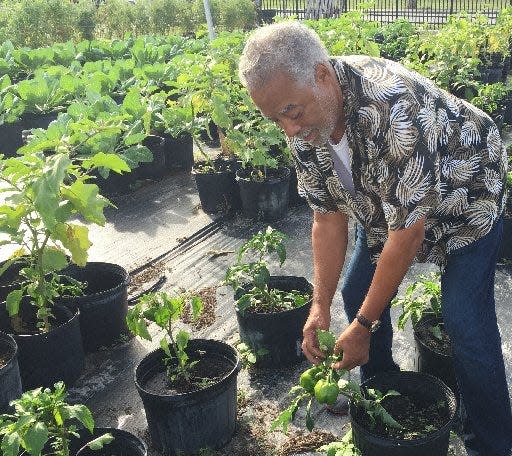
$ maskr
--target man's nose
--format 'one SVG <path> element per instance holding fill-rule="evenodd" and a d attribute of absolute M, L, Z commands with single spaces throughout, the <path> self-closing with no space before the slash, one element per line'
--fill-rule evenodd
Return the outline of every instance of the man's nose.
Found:
<path fill-rule="evenodd" d="M 288 119 L 284 118 L 279 121 L 279 123 L 281 127 L 284 131 L 287 136 L 290 137 L 296 136 L 300 131 L 301 130 L 301 126 L 295 121 L 291 119 Z"/>

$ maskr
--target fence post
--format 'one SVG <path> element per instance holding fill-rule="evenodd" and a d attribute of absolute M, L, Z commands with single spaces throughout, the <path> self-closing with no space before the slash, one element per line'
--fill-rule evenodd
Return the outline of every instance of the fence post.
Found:
<path fill-rule="evenodd" d="M 453 13 L 453 6 L 454 0 L 451 0 L 450 3 L 450 13 L 448 14 L 452 15 Z"/>
<path fill-rule="evenodd" d="M 395 20 L 398 19 L 399 11 L 399 0 L 396 0 L 395 3 L 396 8 L 395 13 Z"/>

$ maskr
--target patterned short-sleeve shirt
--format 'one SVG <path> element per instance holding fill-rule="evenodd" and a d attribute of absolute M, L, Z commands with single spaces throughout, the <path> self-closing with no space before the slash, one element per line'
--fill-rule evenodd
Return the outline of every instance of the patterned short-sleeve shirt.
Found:
<path fill-rule="evenodd" d="M 352 173 L 355 191 L 352 195 L 342 187 L 334 169 L 329 148 L 316 148 L 294 137 L 288 139 L 296 164 L 299 192 L 314 210 L 322 213 L 340 211 L 358 220 L 365 228 L 373 263 L 378 261 L 389 231 L 407 228 L 425 216 L 426 226 L 425 239 L 417 255 L 417 261 L 434 263 L 442 267 L 446 264 L 446 255 L 486 235 L 505 207 L 506 152 L 495 123 L 481 110 L 437 87 L 433 82 L 395 62 L 363 56 L 347 56 L 331 60 L 342 90 Z"/>

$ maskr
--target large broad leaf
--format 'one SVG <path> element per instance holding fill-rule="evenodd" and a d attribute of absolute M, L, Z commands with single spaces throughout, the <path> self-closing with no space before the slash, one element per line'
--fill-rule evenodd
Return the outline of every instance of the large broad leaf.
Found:
<path fill-rule="evenodd" d="M 18 205 L 14 208 L 5 204 L 0 207 L 0 231 L 6 233 L 11 234 L 15 234 L 19 229 L 22 217 L 25 215 L 26 211 L 24 205 Z"/>
<path fill-rule="evenodd" d="M 41 422 L 36 422 L 33 426 L 29 427 L 23 437 L 22 444 L 31 455 L 39 456 L 42 450 L 48 439 L 49 433 L 47 428 L 45 424 Z"/>
<path fill-rule="evenodd" d="M 86 406 L 81 404 L 75 405 L 66 405 L 65 410 L 70 418 L 77 418 L 92 434 L 94 427 L 94 421 L 90 410 Z"/>
<path fill-rule="evenodd" d="M 10 318 L 18 314 L 21 300 L 23 293 L 23 289 L 17 289 L 19 290 L 14 290 L 9 293 L 6 298 L 6 307 Z"/>
<path fill-rule="evenodd" d="M 80 266 L 85 266 L 87 261 L 87 252 L 91 244 L 91 243 L 88 237 L 88 227 L 80 225 L 59 223 L 55 228 L 54 233 L 59 241 L 60 240 L 64 247 L 71 252 L 72 260 L 75 263 Z"/>
<path fill-rule="evenodd" d="M 11 432 L 6 434 L 5 434 L 2 440 L 1 446 L 2 454 L 4 456 L 18 456 L 20 448 L 21 440 L 21 436 L 16 432 Z"/>
<path fill-rule="evenodd" d="M 59 196 L 60 187 L 67 173 L 67 169 L 71 165 L 71 161 L 67 155 L 63 154 L 59 154 L 48 159 L 48 165 L 44 170 L 43 174 L 34 184 L 35 199 L 34 204 L 37 210 L 40 214 L 44 224 L 49 230 L 53 229 L 56 223 L 56 219 L 55 214 L 59 206 Z"/>
<path fill-rule="evenodd" d="M 99 152 L 89 159 L 84 160 L 83 164 L 85 168 L 96 167 L 101 167 L 106 168 L 120 174 L 123 172 L 130 172 L 131 170 L 127 163 L 122 159 L 119 155 L 110 153 Z"/>
<path fill-rule="evenodd" d="M 60 271 L 68 265 L 68 261 L 64 252 L 56 247 L 46 247 L 43 252 L 42 257 L 42 262 L 43 268 L 45 272 Z"/>
<path fill-rule="evenodd" d="M 176 336 L 176 343 L 179 348 L 183 350 L 187 347 L 188 342 L 190 338 L 190 335 L 186 331 L 180 330 Z"/>
<path fill-rule="evenodd" d="M 191 300 L 192 314 L 194 321 L 198 318 L 201 313 L 203 309 L 203 303 L 200 297 L 198 296 L 194 296 Z"/>
<path fill-rule="evenodd" d="M 78 212 L 88 221 L 103 226 L 105 223 L 105 217 L 103 211 L 108 204 L 107 200 L 98 194 L 98 186 L 95 184 L 89 184 L 85 183 L 81 180 L 77 180 L 69 188 L 63 188 L 62 193 L 64 197 L 68 198 Z"/>

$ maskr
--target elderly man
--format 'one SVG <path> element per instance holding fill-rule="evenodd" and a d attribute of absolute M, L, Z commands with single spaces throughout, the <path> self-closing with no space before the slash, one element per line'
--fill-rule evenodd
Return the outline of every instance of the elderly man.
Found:
<path fill-rule="evenodd" d="M 396 369 L 391 350 L 392 338 L 389 303 L 413 261 L 432 262 L 442 269 L 443 320 L 452 342 L 457 379 L 467 412 L 472 438 L 467 440 L 467 448 L 483 456 L 504 456 L 510 454 L 512 442 L 512 418 L 494 299 L 494 278 L 497 253 L 501 238 L 505 193 L 506 154 L 496 126 L 488 116 L 468 103 L 440 89 L 427 79 L 394 62 L 363 56 L 331 58 L 315 33 L 297 22 L 284 22 L 256 29 L 246 44 L 239 65 L 240 78 L 263 115 L 275 121 L 286 133 L 296 164 L 300 192 L 308 201 L 314 212 L 312 235 L 314 271 L 314 293 L 312 309 L 304 328 L 303 352 L 315 364 L 323 357 L 316 338 L 316 329 L 327 329 L 330 324 L 330 307 L 345 259 L 349 216 L 358 221 L 355 251 L 346 270 L 342 287 L 345 310 L 350 323 L 337 340 L 337 351 L 344 351 L 340 369 L 360 366 L 363 380 L 378 372 Z"/>

